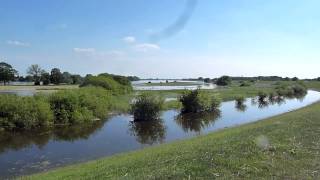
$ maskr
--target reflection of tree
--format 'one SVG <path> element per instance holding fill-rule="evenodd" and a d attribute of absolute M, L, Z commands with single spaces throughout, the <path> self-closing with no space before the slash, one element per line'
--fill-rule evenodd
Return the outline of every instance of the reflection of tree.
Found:
<path fill-rule="evenodd" d="M 247 110 L 247 106 L 243 103 L 240 103 L 236 102 L 235 105 L 235 109 L 236 107 L 237 111 L 241 112 L 245 112 Z"/>
<path fill-rule="evenodd" d="M 285 98 L 281 96 L 278 96 L 270 98 L 269 99 L 270 104 L 275 105 L 273 104 L 283 105 L 285 102 Z"/>
<path fill-rule="evenodd" d="M 182 114 L 178 115 L 176 119 L 175 120 L 178 125 L 182 127 L 182 129 L 186 132 L 200 132 L 202 129 L 207 127 L 211 125 L 216 119 L 220 117 L 221 113 L 220 111 L 216 111 L 212 112 L 194 113 Z"/>
<path fill-rule="evenodd" d="M 258 107 L 261 109 L 265 108 L 269 106 L 269 102 L 267 100 L 263 99 L 258 99 Z"/>
<path fill-rule="evenodd" d="M 104 121 L 97 121 L 97 122 L 90 124 L 83 124 L 68 126 L 64 126 L 57 128 L 56 127 L 53 131 L 54 137 L 56 140 L 70 141 L 74 141 L 80 139 L 88 139 L 92 134 L 96 132 L 103 127 L 104 123 Z"/>
<path fill-rule="evenodd" d="M 147 144 L 151 145 L 155 143 L 159 143 L 163 142 L 164 139 L 166 134 L 166 128 L 162 120 L 160 119 L 157 120 L 147 121 L 131 122 L 129 125 L 129 130 L 131 134 L 131 135 L 135 136 L 138 142 L 142 144 Z"/>
<path fill-rule="evenodd" d="M 35 145 L 40 148 L 44 147 L 51 139 L 66 141 L 74 141 L 80 139 L 86 139 L 95 132 L 99 130 L 103 126 L 104 122 L 102 121 L 91 124 L 83 125 L 59 126 L 48 128 L 37 129 L 30 131 L 2 132 L 0 132 L 0 154 L 8 150 L 15 150 L 17 151 L 21 149 L 25 148 L 29 146 Z"/>

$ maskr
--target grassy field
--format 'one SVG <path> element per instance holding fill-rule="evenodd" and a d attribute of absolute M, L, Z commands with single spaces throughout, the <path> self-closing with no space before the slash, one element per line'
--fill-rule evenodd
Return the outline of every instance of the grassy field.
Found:
<path fill-rule="evenodd" d="M 22 179 L 135 179 L 192 179 L 196 178 L 207 179 L 217 178 L 224 179 L 232 179 L 236 178 L 251 179 L 320 179 L 320 157 L 319 153 L 320 145 L 320 133 L 319 129 L 320 125 L 320 102 L 308 107 L 292 112 L 268 119 L 254 123 L 224 130 L 207 135 L 163 145 L 144 149 L 139 151 L 117 155 L 112 157 L 77 165 L 70 166 L 52 171 L 28 177 Z"/>
<path fill-rule="evenodd" d="M 15 85 L 3 86 L 4 85 L 0 86 L 0 92 L 1 90 L 4 91 L 21 90 L 26 90 L 43 91 L 51 91 L 58 90 L 75 89 L 80 87 L 77 85 L 49 85 L 43 86 L 25 85 Z"/>

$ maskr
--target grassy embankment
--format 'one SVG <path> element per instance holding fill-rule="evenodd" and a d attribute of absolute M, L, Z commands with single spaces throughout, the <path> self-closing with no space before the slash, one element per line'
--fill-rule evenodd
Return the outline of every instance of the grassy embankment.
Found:
<path fill-rule="evenodd" d="M 107 158 L 82 164 L 61 168 L 48 172 L 24 178 L 29 179 L 102 179 L 108 178 L 112 179 L 191 179 L 196 178 L 210 179 L 214 178 L 229 179 L 237 178 L 252 179 L 270 179 L 274 178 L 283 179 L 320 179 L 320 158 L 319 154 L 320 144 L 320 133 L 319 129 L 320 125 L 320 103 L 316 103 L 305 108 L 261 121 L 233 128 L 222 130 L 218 132 L 207 135 L 154 147 L 134 152 L 122 154 Z M 309 88 L 319 90 L 320 83 L 308 84 Z"/>

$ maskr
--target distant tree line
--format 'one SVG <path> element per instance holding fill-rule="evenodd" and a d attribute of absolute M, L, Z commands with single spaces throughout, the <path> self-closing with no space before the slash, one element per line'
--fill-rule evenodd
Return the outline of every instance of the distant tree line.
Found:
<path fill-rule="evenodd" d="M 54 68 L 49 72 L 41 68 L 38 64 L 34 64 L 29 67 L 28 67 L 26 76 L 19 76 L 18 71 L 13 68 L 10 64 L 4 62 L 0 62 L 0 82 L 4 85 L 5 85 L 12 81 L 27 82 L 33 82 L 35 86 L 36 85 L 47 85 L 52 84 L 56 85 L 63 84 L 82 84 L 85 80 L 86 77 L 93 76 L 89 74 L 84 77 L 78 74 L 72 74 L 68 72 L 67 71 L 63 72 L 58 68 Z M 139 77 L 135 76 L 122 76 L 105 73 L 104 74 L 105 76 L 109 76 L 111 77 L 120 83 L 124 85 L 126 85 L 130 84 L 130 81 L 135 81 L 140 80 Z"/>

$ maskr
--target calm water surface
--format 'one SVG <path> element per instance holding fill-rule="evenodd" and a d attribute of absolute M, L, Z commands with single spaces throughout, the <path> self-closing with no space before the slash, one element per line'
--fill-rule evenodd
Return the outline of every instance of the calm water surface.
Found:
<path fill-rule="evenodd" d="M 45 129 L 30 133 L 25 132 L 2 134 L 0 138 L 0 174 L 2 178 L 44 171 L 53 168 L 78 162 L 82 162 L 112 155 L 118 153 L 130 151 L 175 140 L 188 138 L 225 128 L 255 121 L 303 107 L 319 100 L 320 100 L 320 93 L 315 91 L 309 91 L 305 97 L 297 99 L 276 100 L 268 103 L 263 102 L 259 102 L 255 99 L 248 99 L 244 105 L 238 107 L 234 101 L 223 102 L 219 112 L 210 114 L 194 115 L 180 115 L 178 111 L 172 110 L 162 112 L 161 121 L 134 123 L 132 117 L 128 115 L 120 115 L 112 117 L 102 122 L 98 122 L 89 126 L 57 127 L 53 129 Z"/>

